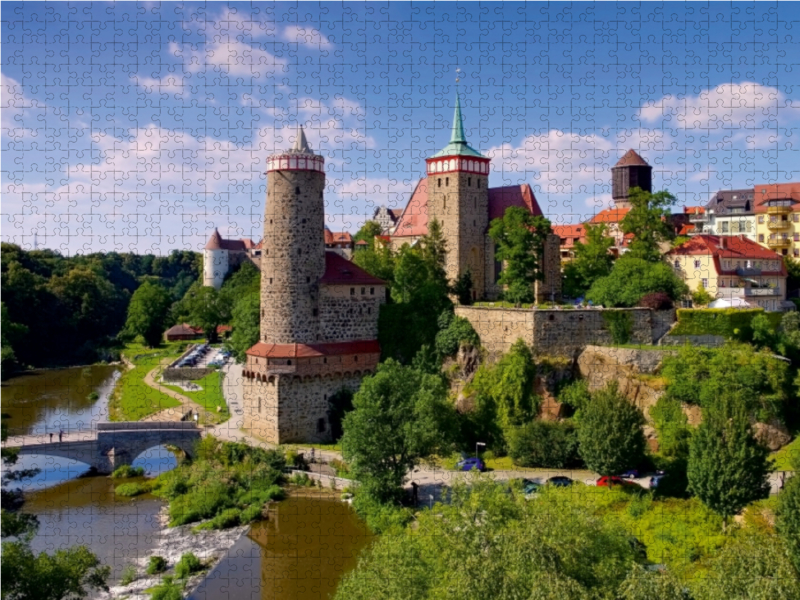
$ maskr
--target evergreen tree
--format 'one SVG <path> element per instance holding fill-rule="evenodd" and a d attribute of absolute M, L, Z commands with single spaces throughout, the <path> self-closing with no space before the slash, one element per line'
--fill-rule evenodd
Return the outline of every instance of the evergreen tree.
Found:
<path fill-rule="evenodd" d="M 735 398 L 722 402 L 718 407 L 704 411 L 704 420 L 692 436 L 687 473 L 690 493 L 698 497 L 707 507 L 723 517 L 725 523 L 750 502 L 767 497 L 770 489 L 768 478 L 770 471 L 768 460 L 768 450 L 757 442 L 753 436 L 746 413 Z"/>
<path fill-rule="evenodd" d="M 446 274 L 446 265 L 447 245 L 443 233 L 441 224 L 436 218 L 428 223 L 428 234 L 420 238 L 420 255 L 426 267 L 428 274 L 428 283 L 434 294 L 447 295 L 449 286 Z"/>
<path fill-rule="evenodd" d="M 129 304 L 126 323 L 123 331 L 124 335 L 132 337 L 141 336 L 149 346 L 155 347 L 160 344 L 167 321 L 172 303 L 172 298 L 168 291 L 160 285 L 152 282 L 144 282 L 134 293 Z"/>
<path fill-rule="evenodd" d="M 662 260 L 661 244 L 673 240 L 674 232 L 669 223 L 671 208 L 675 203 L 677 199 L 666 191 L 651 193 L 634 186 L 630 191 L 629 200 L 631 208 L 621 221 L 620 228 L 624 234 L 633 236 L 626 257 L 642 259 L 651 262 L 658 262 Z"/>
<path fill-rule="evenodd" d="M 260 292 L 251 292 L 237 301 L 232 311 L 232 333 L 225 346 L 232 351 L 237 361 L 242 364 L 246 359 L 246 351 L 259 341 L 260 329 Z"/>
<path fill-rule="evenodd" d="M 645 440 L 642 428 L 645 422 L 641 411 L 619 392 L 617 382 L 613 380 L 607 387 L 592 394 L 592 400 L 582 407 L 578 434 L 579 452 L 588 468 L 604 476 L 616 475 L 640 464 L 644 456 Z"/>

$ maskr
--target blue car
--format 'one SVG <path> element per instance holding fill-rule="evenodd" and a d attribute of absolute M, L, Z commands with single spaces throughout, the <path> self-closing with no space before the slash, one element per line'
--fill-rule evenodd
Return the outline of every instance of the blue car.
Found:
<path fill-rule="evenodd" d="M 635 479 L 641 477 L 640 471 L 637 469 L 631 469 L 621 474 L 620 473 L 620 477 L 626 479 Z"/>
<path fill-rule="evenodd" d="M 460 461 L 456 464 L 457 470 L 462 471 L 471 471 L 472 469 L 476 469 L 482 472 L 485 470 L 485 466 L 480 458 L 468 458 Z"/>

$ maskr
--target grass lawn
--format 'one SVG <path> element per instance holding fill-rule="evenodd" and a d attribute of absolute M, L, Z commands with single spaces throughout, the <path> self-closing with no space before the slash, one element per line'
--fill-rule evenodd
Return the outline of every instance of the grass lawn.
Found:
<path fill-rule="evenodd" d="M 148 348 L 139 344 L 128 344 L 122 352 L 123 356 L 134 365 L 133 369 L 126 370 L 117 383 L 109 403 L 109 418 L 113 421 L 136 421 L 164 409 L 179 406 L 180 402 L 148 386 L 144 381 L 146 374 L 160 364 L 161 360 L 168 358 L 177 358 L 182 353 L 186 346 L 186 342 L 165 343 L 161 348 Z"/>
<path fill-rule="evenodd" d="M 178 386 L 166 384 L 162 382 L 161 385 L 177 392 L 190 398 L 200 405 L 208 411 L 219 416 L 222 421 L 228 418 L 228 409 L 221 388 L 221 379 L 222 375 L 221 371 L 215 371 L 200 379 L 192 381 L 203 389 L 199 391 L 187 391 Z M 217 406 L 222 407 L 222 411 L 217 413 Z"/>
<path fill-rule="evenodd" d="M 772 453 L 770 456 L 775 462 L 775 470 L 780 471 L 789 471 L 793 470 L 792 463 L 793 456 L 796 462 L 800 462 L 800 436 L 797 436 L 791 443 L 777 451 Z"/>

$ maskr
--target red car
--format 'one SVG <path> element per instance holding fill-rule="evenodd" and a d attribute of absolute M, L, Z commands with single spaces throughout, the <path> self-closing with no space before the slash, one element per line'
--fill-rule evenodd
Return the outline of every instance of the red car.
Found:
<path fill-rule="evenodd" d="M 637 484 L 630 481 L 624 479 L 618 476 L 603 476 L 597 480 L 596 485 L 606 487 L 620 485 L 628 486 Z"/>

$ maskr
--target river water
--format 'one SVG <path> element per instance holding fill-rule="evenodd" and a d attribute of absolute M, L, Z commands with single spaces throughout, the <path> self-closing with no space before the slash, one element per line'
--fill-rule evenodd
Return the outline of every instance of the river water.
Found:
<path fill-rule="evenodd" d="M 371 535 L 349 506 L 327 491 L 302 490 L 281 502 L 273 504 L 268 520 L 255 524 L 247 535 L 240 538 L 190 597 L 199 600 L 267 599 L 276 600 L 327 598 L 333 594 L 342 575 L 355 566 L 358 553 L 370 542 Z M 149 555 L 158 543 L 160 528 L 158 514 L 165 503 L 149 495 L 128 499 L 113 494 L 115 483 L 108 477 L 78 477 L 87 470 L 82 463 L 43 456 L 20 457 L 19 468 L 42 468 L 42 473 L 22 485 L 25 495 L 24 511 L 38 516 L 41 528 L 32 543 L 33 550 L 51 552 L 69 545 L 84 544 L 113 569 L 113 579 L 117 580 L 123 568 L 138 558 Z M 12 379 L 2 384 L 2 411 L 10 416 L 8 423 L 12 435 L 45 433 L 89 428 L 94 423 L 107 420 L 108 399 L 121 372 L 118 367 L 93 366 L 37 372 Z M 175 456 L 164 447 L 154 447 L 135 459 L 134 466 L 143 466 L 150 477 L 174 467 L 177 463 Z"/>

